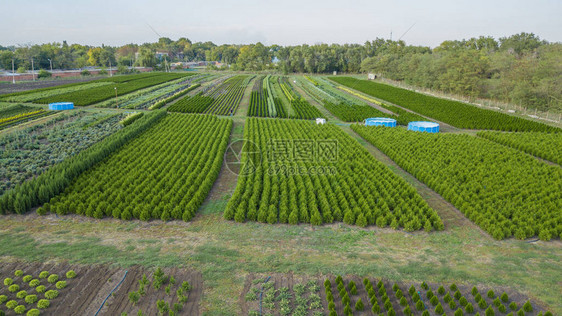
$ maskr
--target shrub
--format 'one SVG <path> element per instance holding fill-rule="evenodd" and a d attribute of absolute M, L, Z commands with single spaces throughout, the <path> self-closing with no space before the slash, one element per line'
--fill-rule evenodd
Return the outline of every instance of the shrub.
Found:
<path fill-rule="evenodd" d="M 89 76 L 92 74 L 87 70 L 85 69 L 80 72 L 81 76 Z"/>
<path fill-rule="evenodd" d="M 371 310 L 373 313 L 378 315 L 380 311 L 380 305 L 379 307 L 378 303 L 374 303 L 376 304 L 373 304 L 373 306 Z"/>
<path fill-rule="evenodd" d="M 517 310 L 518 306 L 516 302 L 511 302 L 509 305 L 510 309 L 514 311 Z"/>
<path fill-rule="evenodd" d="M 15 276 L 18 277 L 22 277 L 24 273 L 23 272 L 22 270 L 16 270 L 14 273 Z"/>
<path fill-rule="evenodd" d="M 6 299 L 8 299 L 6 295 L 0 295 L 0 304 L 2 304 L 8 300 Z"/>
<path fill-rule="evenodd" d="M 476 287 L 473 287 L 471 291 L 471 294 L 474 296 L 478 294 L 478 291 Z"/>
<path fill-rule="evenodd" d="M 11 284 L 13 285 L 9 286 L 8 290 L 12 293 L 18 292 L 20 289 L 19 285 L 15 284 Z"/>
<path fill-rule="evenodd" d="M 454 294 L 454 298 L 457 300 L 459 300 L 462 296 L 462 295 L 458 289 Z"/>
<path fill-rule="evenodd" d="M 45 298 L 50 299 L 48 300 L 56 299 L 54 298 L 58 297 L 59 293 L 57 290 L 50 290 L 45 293 Z"/>
<path fill-rule="evenodd" d="M 35 290 L 36 290 L 37 293 L 44 293 L 46 289 L 46 287 L 42 285 L 38 286 L 37 286 Z"/>
<path fill-rule="evenodd" d="M 493 301 L 493 306 L 494 304 L 497 308 L 501 303 L 500 298 L 498 297 L 496 297 Z"/>
<path fill-rule="evenodd" d="M 519 311 L 518 309 L 517 315 L 520 316 L 524 316 L 525 314 L 523 310 L 524 309 L 520 309 Z"/>
<path fill-rule="evenodd" d="M 13 300 L 11 300 L 6 303 L 6 307 L 9 309 L 14 309 L 17 305 L 18 307 L 18 305 L 17 301 Z"/>
<path fill-rule="evenodd" d="M 481 299 L 478 303 L 479 307 L 482 309 L 486 309 L 488 306 L 487 302 L 483 299 Z"/>
<path fill-rule="evenodd" d="M 24 305 L 20 305 L 14 308 L 14 312 L 17 314 L 24 314 L 26 311 L 26 307 Z"/>
<path fill-rule="evenodd" d="M 490 306 L 486 309 L 485 314 L 487 316 L 493 316 L 495 315 L 494 308 L 493 310 L 492 306 Z"/>
<path fill-rule="evenodd" d="M 436 306 L 439 302 L 439 300 L 437 296 L 433 296 L 432 298 L 431 296 L 430 303 L 434 306 Z"/>
<path fill-rule="evenodd" d="M 504 307 L 506 306 L 500 303 L 499 307 L 498 305 L 498 310 L 502 313 L 506 313 L 507 309 L 508 308 Z"/>
<path fill-rule="evenodd" d="M 495 294 L 493 290 L 489 290 L 487 293 L 487 297 L 490 298 L 494 298 L 495 296 Z"/>
<path fill-rule="evenodd" d="M 392 288 L 394 292 L 395 291 L 396 292 L 399 288 L 399 287 L 395 282 Z"/>
<path fill-rule="evenodd" d="M 27 295 L 27 291 L 23 290 L 21 291 L 19 291 L 16 295 L 17 298 L 20 299 L 24 299 Z"/>
<path fill-rule="evenodd" d="M 430 316 L 430 314 L 428 310 L 424 310 L 424 313 L 423 311 L 422 316 Z"/>
<path fill-rule="evenodd" d="M 415 287 L 412 285 L 411 285 L 408 291 L 411 296 L 415 295 L 413 294 L 416 293 Z"/>
<path fill-rule="evenodd" d="M 48 278 L 49 274 L 49 272 L 47 271 L 43 271 L 39 274 L 39 278 L 42 279 Z"/>
<path fill-rule="evenodd" d="M 324 282 L 324 284 L 326 288 L 331 287 L 331 283 L 329 279 L 326 279 Z"/>
<path fill-rule="evenodd" d="M 396 312 L 391 308 L 390 308 L 387 313 L 387 316 L 395 316 L 396 314 Z"/>
<path fill-rule="evenodd" d="M 527 312 L 532 312 L 533 310 L 533 308 L 529 301 L 527 301 L 523 306 L 524 311 Z"/>
<path fill-rule="evenodd" d="M 78 275 L 74 272 L 76 271 L 71 270 L 66 273 L 66 278 L 69 279 L 75 278 Z"/>
<path fill-rule="evenodd" d="M 464 307 L 468 304 L 468 300 L 463 296 L 459 299 L 459 304 L 463 307 Z"/>
<path fill-rule="evenodd" d="M 391 304 L 390 299 L 387 298 L 384 303 L 384 305 L 385 309 L 390 310 L 392 307 L 392 302 Z"/>
<path fill-rule="evenodd" d="M 451 283 L 450 289 L 453 293 L 454 292 L 458 290 L 458 289 L 455 283 L 453 283 L 452 285 Z"/>
<path fill-rule="evenodd" d="M 432 291 L 430 290 L 428 291 L 427 291 L 426 295 L 428 299 L 431 299 L 434 295 Z"/>
<path fill-rule="evenodd" d="M 429 286 L 424 282 L 423 281 L 421 285 L 422 289 L 427 290 L 429 289 Z"/>
<path fill-rule="evenodd" d="M 49 283 L 54 284 L 57 282 L 59 278 L 57 274 L 52 274 L 47 278 L 49 279 L 47 279 Z"/>
<path fill-rule="evenodd" d="M 25 302 L 28 304 L 33 304 L 38 301 L 38 299 L 36 295 L 27 295 L 25 298 Z"/>
<path fill-rule="evenodd" d="M 355 306 L 355 310 L 358 311 L 363 311 L 364 309 L 364 305 L 361 299 L 362 298 L 359 298 L 356 303 Z"/>
<path fill-rule="evenodd" d="M 474 312 L 474 308 L 472 304 L 470 303 L 468 303 L 465 307 L 465 311 L 470 314 Z"/>
<path fill-rule="evenodd" d="M 349 304 L 346 304 L 344 308 L 344 315 L 350 315 L 354 314 L 352 312 L 352 310 Z"/>
<path fill-rule="evenodd" d="M 453 300 L 452 299 L 449 303 L 449 306 L 451 310 L 455 310 L 455 309 L 457 306 L 455 301 Z"/>
<path fill-rule="evenodd" d="M 189 291 L 191 290 L 191 286 L 187 281 L 183 281 L 185 282 L 182 282 L 181 288 L 185 291 Z"/>
<path fill-rule="evenodd" d="M 444 310 L 441 304 L 438 304 L 435 309 L 435 313 L 439 315 L 442 315 L 444 312 Z"/>
<path fill-rule="evenodd" d="M 509 301 L 508 295 L 507 295 L 504 291 L 500 297 L 503 302 L 506 303 Z"/>
<path fill-rule="evenodd" d="M 464 316 L 463 310 L 460 308 L 459 308 L 455 311 L 454 316 Z"/>
<path fill-rule="evenodd" d="M 31 275 L 27 275 L 23 277 L 22 280 L 22 281 L 27 283 L 32 280 L 33 277 Z"/>
<path fill-rule="evenodd" d="M 132 302 L 133 306 L 135 306 L 137 302 L 138 302 L 140 298 L 140 294 L 138 292 L 132 291 L 134 292 L 130 292 L 128 295 L 129 300 Z"/>
<path fill-rule="evenodd" d="M 9 286 L 13 284 L 13 279 L 9 278 L 5 278 L 7 279 L 4 279 L 4 284 L 5 286 Z"/>
<path fill-rule="evenodd" d="M 32 309 L 28 311 L 26 315 L 29 316 L 38 316 L 40 315 L 40 311 L 37 309 Z"/>
<path fill-rule="evenodd" d="M 406 306 L 403 311 L 404 315 L 409 316 L 413 315 L 413 313 L 411 311 L 410 306 Z"/>
<path fill-rule="evenodd" d="M 45 309 L 49 307 L 50 305 L 50 301 L 46 299 L 42 299 L 38 301 L 37 306 L 40 309 Z"/>
<path fill-rule="evenodd" d="M 451 298 L 450 293 L 448 293 L 444 296 L 444 300 L 447 304 L 448 303 L 452 300 L 452 296 Z"/>
<path fill-rule="evenodd" d="M 482 298 L 480 294 L 481 293 L 477 293 L 477 294 L 474 299 L 475 299 L 475 302 L 479 302 Z"/>
<path fill-rule="evenodd" d="M 60 281 L 56 283 L 56 288 L 59 289 L 63 289 L 67 286 L 67 282 L 65 281 Z"/>
<path fill-rule="evenodd" d="M 399 302 L 401 306 L 405 307 L 405 306 L 409 305 L 408 304 L 407 300 L 403 295 Z"/>
<path fill-rule="evenodd" d="M 424 310 L 424 305 L 422 301 L 420 300 L 419 299 L 416 303 L 416 308 L 419 312 L 420 311 Z"/>
<path fill-rule="evenodd" d="M 43 69 L 41 69 L 38 73 L 38 78 L 50 78 L 52 75 L 52 73 Z"/>
<path fill-rule="evenodd" d="M 441 285 L 438 289 L 438 294 L 443 295 L 447 292 L 446 291 L 444 287 L 442 286 Z"/>
<path fill-rule="evenodd" d="M 40 281 L 38 279 L 34 279 L 29 282 L 29 286 L 33 288 L 38 287 L 36 286 L 40 285 Z"/>

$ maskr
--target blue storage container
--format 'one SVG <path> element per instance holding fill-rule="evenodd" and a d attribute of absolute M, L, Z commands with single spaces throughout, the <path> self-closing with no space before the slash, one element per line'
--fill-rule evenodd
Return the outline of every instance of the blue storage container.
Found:
<path fill-rule="evenodd" d="M 50 103 L 48 106 L 49 110 L 69 110 L 74 108 L 74 106 L 73 102 L 58 102 L 54 103 Z"/>
<path fill-rule="evenodd" d="M 365 126 L 381 126 L 392 127 L 396 127 L 396 119 L 386 118 L 379 117 L 381 118 L 367 118 L 365 121 Z"/>
<path fill-rule="evenodd" d="M 408 130 L 423 132 L 434 133 L 438 133 L 439 131 L 439 124 L 437 123 L 425 121 L 416 121 L 408 123 Z"/>

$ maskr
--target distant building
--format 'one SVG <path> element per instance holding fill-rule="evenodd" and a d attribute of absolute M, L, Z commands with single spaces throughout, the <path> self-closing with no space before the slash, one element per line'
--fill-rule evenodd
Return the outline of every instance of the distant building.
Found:
<path fill-rule="evenodd" d="M 324 125 L 326 123 L 326 119 L 322 118 L 316 118 L 316 124 L 319 125 Z"/>
<path fill-rule="evenodd" d="M 369 73 L 368 76 L 368 80 L 373 80 L 377 78 L 377 76 L 375 74 L 371 73 Z"/>

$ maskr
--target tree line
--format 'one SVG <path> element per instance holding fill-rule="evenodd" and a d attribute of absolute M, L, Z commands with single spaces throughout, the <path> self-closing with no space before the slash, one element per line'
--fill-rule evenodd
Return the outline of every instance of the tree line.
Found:
<path fill-rule="evenodd" d="M 380 38 L 360 44 L 324 44 L 288 46 L 273 45 L 269 46 L 259 43 L 244 45 L 217 45 L 211 42 L 193 42 L 183 36 L 175 41 L 164 37 L 153 43 L 129 44 L 118 47 L 102 45 L 98 47 L 78 44 L 56 43 L 16 47 L 0 47 L 0 68 L 11 69 L 13 59 L 15 68 L 21 71 L 30 70 L 32 58 L 36 69 L 50 69 L 51 63 L 55 69 L 72 69 L 90 66 L 107 67 L 111 65 L 161 67 L 164 61 L 216 61 L 229 66 L 220 69 L 248 71 L 275 71 L 285 73 L 330 73 L 334 71 L 348 73 L 373 72 L 384 77 L 422 87 L 473 97 L 485 97 L 518 104 L 531 108 L 562 110 L 562 90 L 558 89 L 562 82 L 562 42 L 550 43 L 531 33 L 522 33 L 497 39 L 488 36 L 459 40 L 448 40 L 433 48 L 422 46 L 407 45 L 404 41 L 394 41 Z"/>

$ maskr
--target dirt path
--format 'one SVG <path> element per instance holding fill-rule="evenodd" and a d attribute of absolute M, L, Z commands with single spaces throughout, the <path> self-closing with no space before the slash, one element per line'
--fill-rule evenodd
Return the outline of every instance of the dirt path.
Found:
<path fill-rule="evenodd" d="M 342 121 L 336 117 L 331 113 L 321 104 L 312 97 L 304 90 L 299 86 L 297 84 L 293 84 L 293 86 L 298 93 L 305 98 L 305 100 L 315 107 L 324 115 L 327 120 L 339 123 L 342 123 Z"/>
<path fill-rule="evenodd" d="M 256 77 L 249 81 L 244 92 L 243 98 L 242 99 L 234 114 L 234 116 L 240 117 L 244 117 L 246 116 L 248 111 L 251 93 L 253 89 L 254 84 L 257 79 L 257 77 Z"/>
<path fill-rule="evenodd" d="M 426 200 L 430 207 L 436 210 L 442 219 L 446 229 L 458 226 L 469 226 L 473 229 L 480 232 L 483 236 L 490 237 L 484 231 L 468 219 L 456 208 L 437 193 L 403 169 L 381 151 L 352 130 L 350 126 L 340 126 L 344 131 L 359 142 L 362 145 L 378 160 L 386 165 L 395 173 L 404 179 L 413 186 L 422 197 Z"/>

